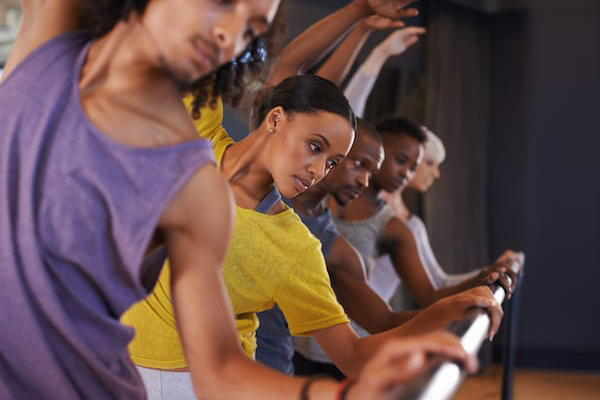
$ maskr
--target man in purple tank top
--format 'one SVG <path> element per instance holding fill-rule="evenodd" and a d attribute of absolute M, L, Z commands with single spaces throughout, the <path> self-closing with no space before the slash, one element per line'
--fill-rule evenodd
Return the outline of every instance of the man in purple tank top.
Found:
<path fill-rule="evenodd" d="M 126 346 L 134 334 L 131 328 L 121 325 L 117 319 L 130 305 L 144 297 L 155 282 L 152 264 L 142 262 L 148 252 L 163 244 L 177 266 L 173 274 L 186 277 L 175 290 L 176 301 L 183 297 L 195 304 L 210 303 L 214 313 L 227 317 L 214 319 L 218 333 L 193 331 L 183 324 L 183 334 L 215 347 L 201 355 L 217 370 L 225 367 L 223 348 L 232 354 L 233 365 L 249 363 L 237 348 L 237 338 L 218 272 L 230 234 L 231 206 L 227 184 L 215 169 L 210 143 L 197 139 L 195 128 L 181 100 L 181 87 L 190 87 L 196 94 L 196 109 L 212 94 L 228 97 L 236 88 L 217 83 L 212 91 L 206 82 L 225 73 L 220 67 L 253 41 L 247 53 L 255 58 L 259 51 L 255 38 L 266 33 L 279 1 L 248 0 L 231 7 L 208 1 L 184 1 L 90 2 L 82 4 L 92 34 L 99 38 L 93 42 L 88 35 L 77 31 L 79 1 L 22 1 L 23 26 L 5 70 L 0 91 L 0 277 L 3 287 L 0 293 L 0 399 L 144 399 L 144 388 L 128 357 Z M 210 392 L 227 385 L 207 375 L 198 381 Z M 229 66 L 226 72 L 233 77 L 243 69 Z M 164 251 L 152 253 L 161 265 Z"/>
<path fill-rule="evenodd" d="M 89 0 L 22 0 L 23 23 L 0 84 L 0 280 L 0 400 L 54 399 L 145 399 L 144 388 L 127 355 L 127 345 L 134 333 L 117 320 L 127 308 L 144 297 L 155 282 L 156 272 L 152 262 L 164 259 L 163 245 L 171 260 L 172 292 L 177 320 L 196 391 L 204 399 L 296 399 L 301 390 L 308 394 L 310 381 L 284 377 L 247 359 L 241 349 L 220 272 L 232 225 L 232 199 L 226 182 L 214 166 L 209 143 L 197 140 L 195 128 L 180 98 L 183 89 L 195 93 L 192 115 L 209 99 L 219 96 L 234 103 L 239 94 L 240 73 L 249 68 L 243 63 L 262 58 L 256 39 L 267 31 L 280 0 Z M 374 399 L 407 375 L 400 364 L 398 374 L 368 374 L 407 354 L 440 353 L 466 361 L 466 356 L 455 340 L 442 334 L 391 344 L 370 365 L 349 393 L 348 399 Z M 410 0 L 354 0 L 349 11 L 364 16 L 373 4 L 391 17 Z M 339 386 L 331 381 L 322 381 L 310 387 L 312 398 L 334 398 Z M 224 68 L 219 68 L 252 42 L 248 55 Z M 92 36 L 78 32 L 80 7 Z"/>

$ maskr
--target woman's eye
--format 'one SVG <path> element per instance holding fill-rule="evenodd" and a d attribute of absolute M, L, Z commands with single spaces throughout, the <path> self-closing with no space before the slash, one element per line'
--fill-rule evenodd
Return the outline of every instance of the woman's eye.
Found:
<path fill-rule="evenodd" d="M 335 167 L 338 163 L 336 160 L 328 160 L 327 163 L 327 169 L 331 169 Z"/>
<path fill-rule="evenodd" d="M 309 142 L 309 146 L 312 153 L 316 154 L 320 153 L 322 149 L 320 145 L 314 142 Z"/>

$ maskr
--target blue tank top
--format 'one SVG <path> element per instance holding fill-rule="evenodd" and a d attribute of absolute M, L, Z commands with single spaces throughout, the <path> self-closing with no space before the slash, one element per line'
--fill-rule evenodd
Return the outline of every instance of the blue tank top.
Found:
<path fill-rule="evenodd" d="M 127 345 L 133 336 L 133 329 L 119 323 L 120 315 L 135 302 L 146 296 L 155 279 L 144 279 L 156 272 L 142 267 L 145 252 L 161 215 L 176 193 L 196 171 L 213 160 L 211 143 L 201 140 L 154 148 L 134 148 L 114 141 L 97 130 L 84 114 L 79 97 L 78 79 L 90 42 L 82 33 L 69 33 L 50 40 L 24 59 L 0 86 L 0 330 L 0 400 L 145 399 L 143 385 L 128 356 Z"/>

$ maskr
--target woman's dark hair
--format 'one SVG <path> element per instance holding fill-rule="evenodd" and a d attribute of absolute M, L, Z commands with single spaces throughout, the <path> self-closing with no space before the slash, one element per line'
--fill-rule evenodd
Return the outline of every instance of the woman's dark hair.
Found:
<path fill-rule="evenodd" d="M 252 125 L 254 129 L 261 125 L 271 109 L 280 106 L 288 113 L 313 113 L 319 111 L 329 112 L 340 116 L 348 120 L 353 129 L 356 130 L 356 118 L 348 101 L 341 90 L 334 83 L 315 75 L 299 75 L 286 78 L 276 86 L 266 88 L 257 94 L 252 112 Z"/>
<path fill-rule="evenodd" d="M 220 97 L 225 103 L 237 108 L 245 93 L 245 88 L 254 82 L 261 80 L 266 64 L 267 56 L 271 58 L 280 50 L 283 40 L 285 28 L 283 22 L 283 6 L 280 6 L 276 15 L 267 32 L 263 35 L 253 40 L 243 53 L 230 62 L 220 67 L 211 74 L 201 78 L 185 89 L 185 93 L 191 93 L 194 98 L 191 104 L 192 117 L 200 118 L 200 109 L 208 103 L 212 107 L 216 106 L 216 101 Z M 132 13 L 143 14 L 150 0 L 84 0 L 82 6 L 82 19 L 85 27 L 92 37 L 97 38 L 106 34 L 120 21 L 126 21 Z"/>
<path fill-rule="evenodd" d="M 419 125 L 408 119 L 403 117 L 383 117 L 375 126 L 377 130 L 381 135 L 390 134 L 400 135 L 405 134 L 414 138 L 421 144 L 425 143 L 427 139 L 425 134 Z"/>

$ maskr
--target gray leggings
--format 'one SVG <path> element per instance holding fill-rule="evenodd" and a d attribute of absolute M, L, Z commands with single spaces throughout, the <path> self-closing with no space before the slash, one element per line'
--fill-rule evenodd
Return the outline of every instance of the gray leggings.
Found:
<path fill-rule="evenodd" d="M 137 366 L 137 369 L 141 376 L 147 392 L 148 400 L 198 400 L 194 392 L 190 372 L 173 372 L 146 368 Z"/>

